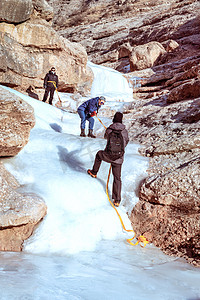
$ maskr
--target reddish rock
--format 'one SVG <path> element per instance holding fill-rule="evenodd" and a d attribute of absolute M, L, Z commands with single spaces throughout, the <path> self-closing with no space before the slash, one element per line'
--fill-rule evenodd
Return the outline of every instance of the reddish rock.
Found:
<path fill-rule="evenodd" d="M 1 87 L 0 88 L 0 102 L 1 118 L 0 129 L 1 127 L 0 134 L 0 156 L 13 156 L 18 154 L 23 148 L 27 143 L 29 139 L 30 131 L 35 124 L 34 110 L 29 104 L 18 97 L 13 95 L 14 94 L 10 92 Z"/>
<path fill-rule="evenodd" d="M 193 80 L 188 80 L 188 81 L 180 85 L 172 90 L 167 98 L 167 102 L 170 103 L 181 101 L 188 99 L 192 99 L 200 97 L 200 79 L 191 79 Z"/>

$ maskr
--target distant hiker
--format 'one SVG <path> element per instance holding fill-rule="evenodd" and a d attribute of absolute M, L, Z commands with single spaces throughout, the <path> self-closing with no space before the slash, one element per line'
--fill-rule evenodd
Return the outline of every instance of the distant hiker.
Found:
<path fill-rule="evenodd" d="M 122 122 L 123 114 L 117 111 L 113 119 L 113 123 L 107 128 L 104 136 L 107 140 L 107 144 L 105 150 L 101 150 L 97 152 L 92 170 L 88 169 L 87 173 L 96 179 L 102 160 L 106 162 L 111 163 L 112 171 L 114 177 L 112 190 L 112 194 L 113 204 L 118 207 L 120 203 L 121 199 L 121 169 L 126 145 L 128 144 L 129 140 L 128 136 L 128 132 L 125 128 L 125 126 Z"/>
<path fill-rule="evenodd" d="M 93 116 L 95 116 L 95 113 L 98 113 L 98 111 L 102 104 L 103 105 L 104 105 L 106 98 L 102 96 L 99 97 L 98 97 L 90 99 L 83 103 L 79 106 L 77 111 L 81 119 L 81 132 L 80 136 L 83 137 L 85 137 L 86 136 L 85 131 L 85 126 L 86 120 L 89 121 L 89 130 L 88 137 L 95 138 L 97 137 L 94 135 L 93 134 L 94 121 Z"/>
<path fill-rule="evenodd" d="M 49 93 L 50 93 L 49 102 L 50 105 L 52 105 L 53 96 L 56 88 L 58 87 L 58 76 L 56 74 L 55 69 L 53 66 L 51 69 L 46 75 L 44 79 L 44 85 L 45 91 L 44 96 L 42 101 L 45 102 L 46 102 Z"/>

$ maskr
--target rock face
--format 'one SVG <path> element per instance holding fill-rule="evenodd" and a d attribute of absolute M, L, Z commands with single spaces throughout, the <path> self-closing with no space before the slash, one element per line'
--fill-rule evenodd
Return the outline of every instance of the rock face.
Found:
<path fill-rule="evenodd" d="M 24 240 L 28 238 L 32 233 L 36 225 L 46 214 L 47 208 L 43 200 L 39 197 L 33 194 L 26 194 L 18 193 L 17 189 L 19 185 L 13 176 L 6 170 L 0 161 L 0 229 L 0 251 L 21 251 Z"/>
<path fill-rule="evenodd" d="M 0 105 L 1 115 L 0 120 L 1 118 L 0 127 L 0 156 L 12 156 L 17 155 L 22 148 L 26 145 L 29 139 L 30 130 L 35 124 L 35 120 L 33 108 L 27 103 L 20 98 L 15 96 L 11 93 L 0 87 Z"/>
<path fill-rule="evenodd" d="M 8 21 L 0 23 L 0 60 L 1 64 L 0 71 L 0 83 L 24 91 L 30 86 L 34 88 L 43 88 L 43 79 L 52 66 L 56 68 L 59 79 L 59 90 L 69 92 L 78 92 L 82 94 L 87 94 L 91 86 L 93 76 L 91 70 L 86 66 L 87 62 L 87 54 L 84 48 L 80 45 L 76 43 L 72 43 L 58 35 L 46 20 L 51 19 L 52 13 L 52 9 L 50 9 L 48 4 L 44 1 L 33 1 L 35 8 L 31 17 L 28 21 L 18 24 L 9 24 Z M 8 3 L 13 2 L 9 0 Z"/>
<path fill-rule="evenodd" d="M 156 1 L 152 0 L 148 1 L 140 0 L 135 1 L 131 0 L 118 1 L 112 0 L 105 1 L 105 0 L 92 1 L 80 0 L 63 1 L 55 0 L 46 0 L 51 4 L 54 9 L 55 15 L 53 21 L 54 26 L 59 33 L 72 41 L 81 43 L 86 49 L 90 60 L 95 63 L 111 67 L 123 72 L 130 72 L 130 58 L 128 53 L 121 54 L 120 49 L 125 47 L 128 43 L 130 52 L 136 46 L 146 44 L 150 42 L 158 42 L 164 45 L 168 45 L 165 49 L 168 53 L 173 53 L 174 45 L 169 46 L 170 39 L 179 45 L 178 55 L 184 57 L 191 56 L 199 52 L 199 16 L 200 2 L 195 0 L 186 0 L 170 1 L 160 0 Z M 155 65 L 159 64 L 157 60 L 153 64 Z"/>
<path fill-rule="evenodd" d="M 184 257 L 190 262 L 197 266 L 200 266 L 199 238 L 200 234 L 200 177 L 199 173 L 200 167 L 200 158 L 198 150 L 190 154 L 190 160 L 185 158 L 185 163 L 179 161 L 175 166 L 171 167 L 171 163 L 170 156 L 165 157 L 161 163 L 165 162 L 166 168 L 161 173 L 148 178 L 141 186 L 140 195 L 140 200 L 136 205 L 132 213 L 131 219 L 133 226 L 138 232 L 142 232 L 147 238 L 166 253 Z"/>
<path fill-rule="evenodd" d="M 193 57 L 192 61 L 190 58 L 158 66 L 153 68 L 153 74 L 148 70 L 144 70 L 137 72 L 132 72 L 129 76 L 138 75 L 146 78 L 140 81 L 141 86 L 135 89 L 135 99 L 129 112 L 124 116 L 129 132 L 130 138 L 135 141 L 139 142 L 144 145 L 140 150 L 141 154 L 150 157 L 150 163 L 148 171 L 148 178 L 141 184 L 140 191 L 140 200 L 134 208 L 130 217 L 135 231 L 139 234 L 145 235 L 149 240 L 162 249 L 165 253 L 178 256 L 182 256 L 196 266 L 200 266 L 199 238 L 200 234 L 200 121 L 200 94 L 198 85 L 199 79 L 199 57 Z"/>

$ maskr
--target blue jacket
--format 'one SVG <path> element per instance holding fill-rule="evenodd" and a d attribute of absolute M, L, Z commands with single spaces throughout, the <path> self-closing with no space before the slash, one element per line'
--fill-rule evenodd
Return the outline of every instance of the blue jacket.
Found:
<path fill-rule="evenodd" d="M 78 108 L 78 110 L 81 110 L 85 112 L 85 114 L 89 114 L 95 111 L 98 113 L 98 109 L 102 106 L 99 105 L 99 97 L 95 97 L 97 98 L 93 98 L 88 100 L 81 104 Z"/>

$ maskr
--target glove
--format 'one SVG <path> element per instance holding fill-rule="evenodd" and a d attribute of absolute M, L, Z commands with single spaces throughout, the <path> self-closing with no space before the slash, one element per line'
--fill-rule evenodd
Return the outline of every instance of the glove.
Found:
<path fill-rule="evenodd" d="M 92 118 L 94 116 L 96 115 L 96 112 L 94 111 L 90 114 Z"/>

